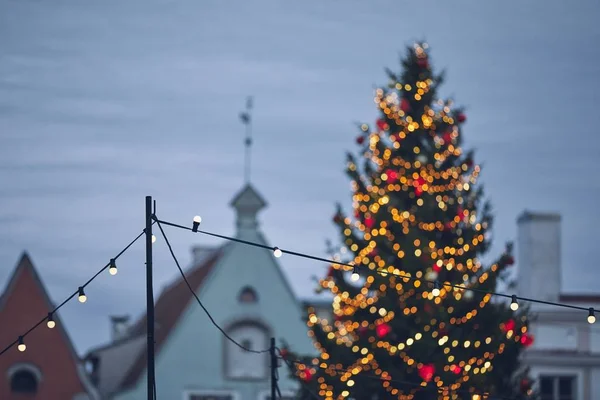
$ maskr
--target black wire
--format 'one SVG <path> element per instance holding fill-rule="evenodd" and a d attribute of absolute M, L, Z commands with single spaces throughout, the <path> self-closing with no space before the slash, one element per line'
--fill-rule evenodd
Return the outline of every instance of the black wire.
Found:
<path fill-rule="evenodd" d="M 24 333 L 20 335 L 17 339 L 4 348 L 0 353 L 0 357 L 16 344 L 19 342 L 19 338 L 23 339 L 40 325 L 44 322 L 48 320 L 49 316 L 47 315 L 39 321 Z M 116 256 L 112 257 L 115 261 L 137 241 L 141 236 L 145 234 L 145 228 L 140 234 L 127 245 L 124 249 L 119 252 Z M 53 315 L 70 300 L 77 295 L 79 290 L 77 290 L 73 293 L 51 311 L 49 315 Z M 110 262 L 103 267 L 85 283 L 80 287 L 84 288 L 88 285 L 105 270 L 110 266 Z"/>
<path fill-rule="evenodd" d="M 362 372 L 360 376 L 373 380 L 386 381 L 392 383 L 423 388 L 422 383 L 395 379 L 390 379 L 375 375 Z M 470 396 L 477 393 L 483 397 L 483 393 L 472 392 L 464 389 L 453 390 L 448 387 L 437 388 L 438 394 L 446 391 L 450 393 L 461 394 L 466 394 Z M 323 370 L 327 369 L 332 370 L 338 375 L 342 375 L 351 371 L 348 369 L 340 369 L 330 365 L 329 368 L 323 368 L 318 365 L 311 366 Z M 306 365 L 304 362 L 297 360 L 290 360 L 289 357 L 282 357 L 280 348 L 276 350 L 281 354 L 277 357 L 287 362 L 286 363 L 291 369 L 290 363 Z M 515 400 L 515 397 L 505 397 L 494 395 L 493 399 L 504 400 Z"/>
<path fill-rule="evenodd" d="M 154 378 L 153 385 L 153 400 L 157 400 L 156 385 L 156 381 Z"/>
<path fill-rule="evenodd" d="M 168 247 L 172 257 L 182 277 L 188 288 L 195 298 L 197 302 L 201 307 L 204 311 L 214 326 L 230 341 L 243 350 L 249 352 L 259 354 L 267 353 L 271 349 L 260 350 L 260 351 L 249 349 L 239 343 L 229 336 L 216 322 L 210 313 L 203 304 L 188 281 L 175 255 L 171 245 L 161 225 L 162 221 L 155 219 L 163 237 Z"/>
<path fill-rule="evenodd" d="M 279 400 L 282 400 L 282 395 L 277 381 L 275 384 L 275 386 L 277 394 L 277 395 L 279 398 Z"/>
<path fill-rule="evenodd" d="M 354 268 L 366 268 L 362 265 L 352 264 L 320 257 L 308 254 L 283 249 L 276 247 L 271 247 L 258 243 L 218 234 L 206 231 L 199 230 L 195 231 L 189 227 L 164 221 L 156 221 L 173 227 L 227 240 L 265 249 L 273 251 L 277 249 L 283 253 L 307 259 Z M 383 276 L 392 275 L 404 279 L 412 281 L 419 281 L 426 282 L 432 285 L 438 284 L 444 287 L 451 287 L 483 294 L 487 294 L 505 298 L 512 299 L 513 295 L 483 290 L 475 288 L 467 287 L 456 284 L 438 282 L 434 280 L 420 279 L 404 274 L 378 270 L 372 271 Z M 516 296 L 516 300 L 522 300 L 528 302 L 585 311 L 597 311 L 592 308 L 561 303 Z"/>

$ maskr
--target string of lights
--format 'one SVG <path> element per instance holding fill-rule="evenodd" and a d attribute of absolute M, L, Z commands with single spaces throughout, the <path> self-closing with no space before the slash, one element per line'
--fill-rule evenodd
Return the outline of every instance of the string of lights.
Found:
<path fill-rule="evenodd" d="M 17 345 L 17 349 L 21 352 L 25 351 L 27 347 L 25 341 L 25 337 L 46 321 L 47 328 L 52 329 L 57 325 L 54 317 L 57 311 L 76 296 L 77 296 L 80 303 L 85 303 L 87 299 L 85 292 L 85 288 L 103 272 L 108 268 L 110 275 L 115 275 L 118 273 L 116 262 L 120 256 L 126 252 L 137 240 L 145 234 L 145 228 L 141 233 L 118 253 L 104 266 L 67 298 L 44 317 L 22 334 L 15 340 L 4 348 L 0 353 L 0 357 L 14 346 Z"/>
<path fill-rule="evenodd" d="M 168 222 L 158 220 L 154 215 L 154 218 L 168 247 L 171 255 L 186 285 L 213 325 L 230 341 L 243 350 L 252 353 L 261 354 L 268 353 L 271 349 L 257 350 L 253 350 L 246 347 L 236 341 L 228 335 L 224 329 L 220 327 L 213 317 L 201 301 L 185 275 L 166 235 L 161 224 L 170 225 Z"/>
<path fill-rule="evenodd" d="M 515 312 L 519 307 L 519 301 L 534 303 L 588 312 L 587 319 L 588 323 L 592 324 L 596 322 L 595 311 L 594 307 L 586 307 L 562 303 L 536 299 L 509 294 L 483 290 L 463 285 L 453 284 L 446 282 L 442 282 L 419 278 L 400 273 L 378 270 L 368 270 L 383 276 L 393 275 L 408 281 L 417 281 L 424 282 L 433 287 L 432 294 L 437 297 L 440 293 L 441 287 L 448 287 L 461 290 L 466 290 L 481 294 L 510 299 L 511 301 L 510 307 Z M 282 249 L 277 246 L 273 247 L 258 243 L 202 230 L 198 229 L 201 221 L 200 217 L 194 217 L 192 228 L 182 225 L 160 220 L 156 220 L 157 223 L 167 225 L 181 229 L 190 231 L 239 243 L 272 251 L 275 257 L 279 258 L 284 254 L 341 266 L 349 268 L 348 272 L 352 271 L 353 279 L 358 275 L 359 268 L 364 268 L 363 266 L 329 259 L 313 255 L 290 250 Z"/>
<path fill-rule="evenodd" d="M 438 393 L 446 395 L 457 394 L 465 394 L 476 400 L 485 400 L 490 393 L 479 393 L 472 391 L 461 389 L 452 389 L 448 387 L 436 387 L 434 390 Z M 369 374 L 363 372 L 360 376 L 371 380 L 384 381 L 400 385 L 425 388 L 422 381 L 420 382 L 401 380 Z M 279 349 L 277 349 L 279 354 L 278 357 L 284 361 L 293 373 L 294 367 L 292 364 L 305 366 L 305 363 L 299 360 L 291 359 Z M 332 372 L 338 375 L 349 374 L 349 369 L 339 368 L 330 365 L 328 368 L 324 368 L 318 365 L 313 365 L 314 368 Z M 309 389 L 304 382 L 300 381 L 303 386 L 311 395 L 313 397 L 320 400 L 321 398 Z M 494 395 L 494 400 L 515 400 L 515 397 L 510 397 Z M 349 387 L 353 385 L 353 384 L 348 385 Z"/>

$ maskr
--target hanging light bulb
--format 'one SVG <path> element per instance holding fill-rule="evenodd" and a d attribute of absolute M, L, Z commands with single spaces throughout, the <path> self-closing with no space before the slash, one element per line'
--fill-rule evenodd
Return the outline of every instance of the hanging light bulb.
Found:
<path fill-rule="evenodd" d="M 115 260 L 113 259 L 110 260 L 109 273 L 112 275 L 116 275 L 118 271 L 116 265 Z"/>
<path fill-rule="evenodd" d="M 197 232 L 200 224 L 202 220 L 200 216 L 195 216 L 193 219 L 193 225 L 192 230 L 193 232 Z"/>
<path fill-rule="evenodd" d="M 589 314 L 587 318 L 587 320 L 589 324 L 594 324 L 596 321 L 595 312 L 593 308 L 589 308 Z"/>
<path fill-rule="evenodd" d="M 273 253 L 276 258 L 280 258 L 281 257 L 283 253 L 282 250 L 277 247 L 274 247 L 273 249 Z"/>
<path fill-rule="evenodd" d="M 517 297 L 516 295 L 512 295 L 511 298 L 511 302 L 510 307 L 512 311 L 514 311 L 518 310 L 519 306 L 517 301 Z"/>
<path fill-rule="evenodd" d="M 440 285 L 438 281 L 435 281 L 434 283 L 434 287 L 432 291 L 433 296 L 437 297 L 438 296 L 440 295 Z"/>
<path fill-rule="evenodd" d="M 20 352 L 24 352 L 26 350 L 26 346 L 23 339 L 23 336 L 19 336 L 18 342 L 18 346 L 17 347 Z"/>
<path fill-rule="evenodd" d="M 51 311 L 49 314 L 48 312 L 47 323 L 47 327 L 51 329 L 55 327 L 56 324 L 53 318 L 53 314 Z"/>
<path fill-rule="evenodd" d="M 78 290 L 78 298 L 79 302 L 84 303 L 86 302 L 87 298 L 84 292 L 84 288 L 83 287 L 79 287 Z"/>
<path fill-rule="evenodd" d="M 155 243 L 156 241 L 156 236 L 154 235 L 152 235 L 152 243 Z"/>
<path fill-rule="evenodd" d="M 360 274 L 359 276 L 358 270 L 356 266 L 355 267 L 354 265 L 353 270 L 351 277 L 351 280 L 356 282 L 357 281 L 360 279 Z"/>

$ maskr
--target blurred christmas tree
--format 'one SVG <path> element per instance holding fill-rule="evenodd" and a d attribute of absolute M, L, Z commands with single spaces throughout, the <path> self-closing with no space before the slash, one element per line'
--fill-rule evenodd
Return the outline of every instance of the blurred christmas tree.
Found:
<path fill-rule="evenodd" d="M 466 121 L 465 112 L 448 101 L 437 100 L 436 92 L 443 79 L 432 71 L 426 44 L 420 43 L 407 50 L 400 76 L 388 71 L 391 82 L 387 89 L 377 89 L 374 101 L 382 114 L 373 129 L 363 124 L 357 142 L 361 149 L 359 159 L 349 154 L 347 172 L 352 181 L 354 215 L 345 216 L 340 206 L 333 220 L 342 233 L 343 245 L 335 261 L 352 264 L 354 268 L 337 264 L 331 265 L 325 278 L 319 281 L 319 290 L 331 290 L 333 320 L 320 316 L 310 308 L 308 312 L 308 327 L 321 356 L 312 359 L 293 354 L 293 349 L 283 349 L 287 360 L 303 360 L 294 364 L 294 374 L 323 399 L 474 399 L 495 398 L 528 399 L 532 396 L 527 371 L 519 363 L 520 352 L 534 341 L 527 328 L 526 309 L 493 300 L 485 291 L 494 291 L 499 280 L 507 280 L 506 270 L 513 262 L 510 243 L 496 262 L 484 267 L 480 259 L 490 247 L 488 232 L 492 224 L 491 206 L 483 200 L 482 188 L 475 183 L 481 168 L 473 163 L 473 154 L 461 151 L 462 128 Z M 302 391 L 302 399 L 314 398 L 306 391 Z"/>

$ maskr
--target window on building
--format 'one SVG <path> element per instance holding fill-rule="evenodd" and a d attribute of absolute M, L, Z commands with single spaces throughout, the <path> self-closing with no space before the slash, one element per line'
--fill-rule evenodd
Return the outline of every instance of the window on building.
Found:
<path fill-rule="evenodd" d="M 258 300 L 258 296 L 256 292 L 252 287 L 249 286 L 245 286 L 240 292 L 238 296 L 238 301 L 242 303 L 256 303 Z"/>
<path fill-rule="evenodd" d="M 210 394 L 206 393 L 208 394 L 192 394 L 188 396 L 188 400 L 234 400 L 234 395 L 232 394 Z"/>
<path fill-rule="evenodd" d="M 259 354 L 247 351 L 241 348 L 229 340 L 224 339 L 224 360 L 226 376 L 231 379 L 241 379 L 258 380 L 267 379 L 269 370 L 268 361 L 268 353 L 263 353 Z M 258 324 L 250 322 L 244 322 L 233 326 L 227 330 L 228 335 L 238 343 L 248 350 L 258 351 L 269 348 L 269 334 L 266 328 Z"/>
<path fill-rule="evenodd" d="M 540 400 L 576 400 L 576 377 L 572 376 L 540 376 L 539 380 Z"/>
<path fill-rule="evenodd" d="M 21 369 L 14 372 L 11 377 L 10 383 L 11 391 L 12 393 L 29 394 L 33 394 L 37 392 L 38 386 L 38 380 L 34 373 L 27 369 Z"/>
<path fill-rule="evenodd" d="M 290 391 L 282 391 L 281 396 L 282 397 L 276 396 L 276 400 L 295 400 L 297 397 L 294 392 Z M 257 400 L 272 400 L 271 396 L 270 391 L 263 391 L 259 396 Z"/>

